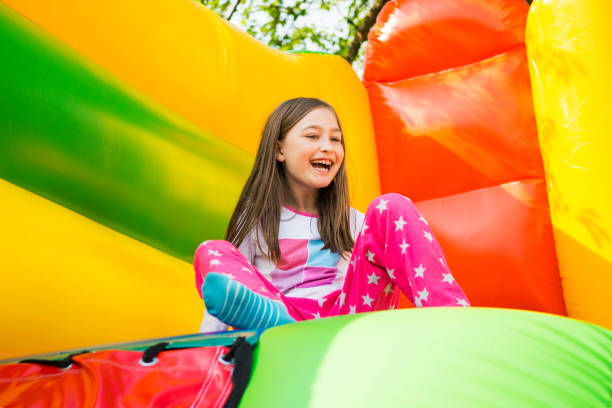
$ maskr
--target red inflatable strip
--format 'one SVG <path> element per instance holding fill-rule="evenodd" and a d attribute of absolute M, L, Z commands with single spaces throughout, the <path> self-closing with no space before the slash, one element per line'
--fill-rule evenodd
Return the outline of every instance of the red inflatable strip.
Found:
<path fill-rule="evenodd" d="M 401 192 L 416 201 L 435 198 L 527 178 L 543 178 L 544 173 L 539 148 L 531 97 L 531 91 L 524 50 L 522 46 L 495 57 L 468 66 L 388 84 L 367 83 L 375 129 L 382 191 Z"/>
<path fill-rule="evenodd" d="M 417 207 L 427 220 L 440 242 L 455 277 L 467 294 L 473 306 L 486 306 L 532 310 L 565 315 L 566 311 L 558 271 L 544 180 L 524 180 L 438 199 L 418 203 Z"/>
<path fill-rule="evenodd" d="M 413 0 L 395 0 L 387 3 L 377 18 L 377 23 L 369 33 L 364 72 L 364 81 L 394 81 L 473 63 L 504 52 L 513 47 L 524 43 L 524 34 L 528 5 L 525 0 L 489 0 L 485 1 L 465 0 L 437 0 L 433 1 Z"/>
<path fill-rule="evenodd" d="M 0 365 L 0 406 L 41 407 L 174 407 L 182 406 L 222 407 L 232 390 L 231 378 L 234 365 L 228 365 L 219 359 L 228 351 L 227 347 L 214 347 L 198 347 L 163 352 L 149 363 L 142 361 L 143 353 L 135 351 L 109 350 L 82 354 L 73 357 L 74 364 L 63 368 L 27 363 Z"/>

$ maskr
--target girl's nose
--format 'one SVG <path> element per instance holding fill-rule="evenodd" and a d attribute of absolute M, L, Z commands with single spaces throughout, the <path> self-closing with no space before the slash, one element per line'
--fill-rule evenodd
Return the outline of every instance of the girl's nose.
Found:
<path fill-rule="evenodd" d="M 331 143 L 328 138 L 323 138 L 321 139 L 320 150 L 323 151 L 329 151 L 331 148 Z"/>

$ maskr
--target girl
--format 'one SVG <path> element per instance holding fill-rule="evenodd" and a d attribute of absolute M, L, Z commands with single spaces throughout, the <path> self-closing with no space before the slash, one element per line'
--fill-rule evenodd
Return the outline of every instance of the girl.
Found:
<path fill-rule="evenodd" d="M 265 328 L 294 321 L 397 307 L 400 289 L 416 306 L 469 306 L 467 298 L 452 276 L 440 247 L 427 224 L 410 200 L 398 194 L 387 194 L 375 199 L 364 215 L 350 207 L 345 162 L 345 146 L 341 126 L 333 108 L 321 100 L 310 98 L 295 98 L 282 103 L 269 117 L 265 126 L 253 169 L 244 187 L 227 229 L 225 241 L 207 241 L 200 245 L 195 254 L 196 285 L 206 307 L 201 331 L 227 330 L 228 325 L 243 329 Z"/>

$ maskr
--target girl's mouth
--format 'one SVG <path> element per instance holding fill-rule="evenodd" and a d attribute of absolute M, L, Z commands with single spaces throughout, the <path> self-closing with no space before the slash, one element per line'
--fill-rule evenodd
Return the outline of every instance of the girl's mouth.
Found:
<path fill-rule="evenodd" d="M 317 170 L 319 171 L 328 172 L 331 168 L 333 164 L 334 163 L 330 160 L 313 160 L 315 161 L 311 161 L 311 165 Z"/>

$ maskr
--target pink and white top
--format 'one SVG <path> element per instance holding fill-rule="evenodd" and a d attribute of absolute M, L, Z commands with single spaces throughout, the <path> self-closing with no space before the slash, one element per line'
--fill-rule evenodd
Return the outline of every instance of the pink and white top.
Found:
<path fill-rule="evenodd" d="M 312 298 L 319 298 L 335 290 L 342 288 L 348 266 L 348 260 L 328 249 L 323 249 L 324 244 L 318 230 L 318 216 L 294 210 L 289 207 L 283 206 L 281 212 L 278 240 L 281 252 L 281 259 L 276 265 L 266 257 L 267 247 L 259 231 L 259 241 L 262 251 L 259 248 L 255 231 L 251 232 L 240 245 L 238 249 L 256 269 L 286 296 Z M 352 237 L 356 240 L 364 221 L 364 215 L 351 207 L 350 214 L 350 225 Z"/>

